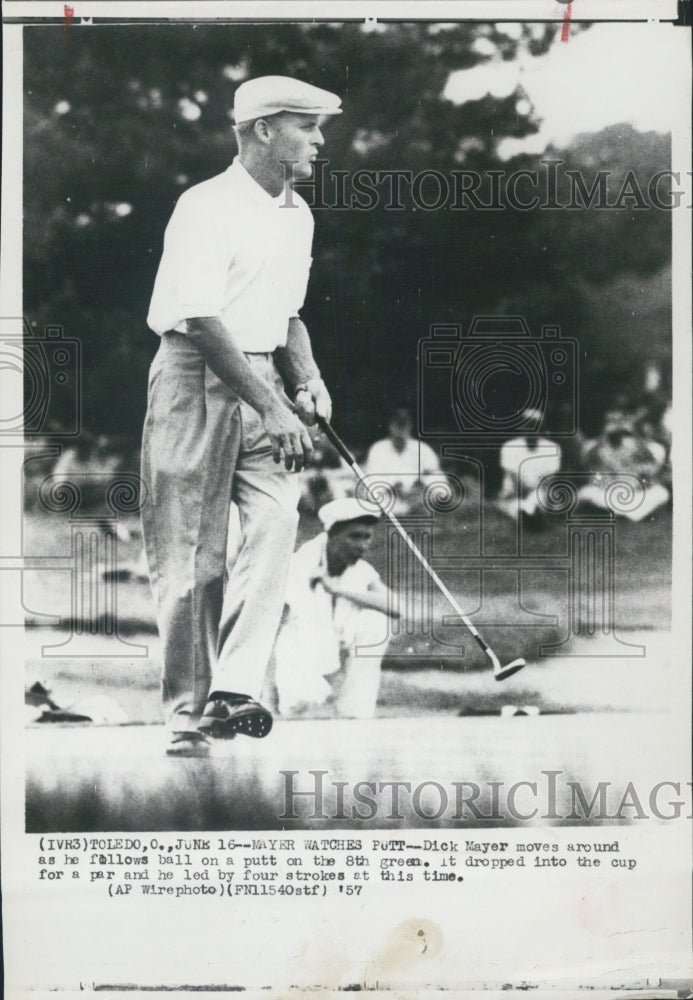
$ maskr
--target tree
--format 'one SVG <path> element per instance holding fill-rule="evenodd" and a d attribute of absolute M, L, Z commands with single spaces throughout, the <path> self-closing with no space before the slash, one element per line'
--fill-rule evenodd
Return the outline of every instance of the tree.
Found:
<path fill-rule="evenodd" d="M 441 97 L 450 72 L 474 66 L 491 51 L 510 62 L 521 47 L 540 55 L 552 41 L 554 26 L 525 26 L 514 39 L 493 25 L 398 23 L 366 30 L 362 23 L 226 24 L 73 27 L 66 36 L 62 28 L 32 26 L 25 29 L 25 312 L 35 324 L 60 323 L 83 344 L 87 377 L 83 386 L 87 428 L 138 440 L 144 410 L 147 366 L 157 346 L 145 319 L 166 223 L 179 194 L 190 185 L 223 170 L 234 152 L 229 111 L 240 80 L 272 72 L 296 76 L 341 94 L 346 113 L 329 124 L 325 183 L 332 185 L 331 170 L 347 171 L 350 184 L 358 171 L 406 171 L 412 179 L 426 173 L 418 192 L 403 183 L 402 209 L 392 205 L 391 178 L 379 184 L 377 201 L 369 210 L 335 208 L 331 191 L 305 190 L 315 202 L 315 266 L 304 313 L 320 364 L 334 393 L 340 426 L 350 439 L 366 444 L 379 432 L 394 404 L 416 405 L 416 346 L 434 322 L 468 323 L 475 314 L 525 310 L 532 322 L 588 321 L 587 283 L 599 280 L 598 260 L 605 245 L 612 277 L 630 269 L 651 274 L 666 261 L 665 214 L 621 213 L 618 223 L 606 223 L 596 212 L 556 213 L 455 208 L 453 195 L 436 207 L 436 172 L 447 182 L 460 169 L 482 173 L 487 188 L 491 170 L 507 171 L 496 150 L 503 136 L 523 136 L 537 128 L 531 114 L 518 113 L 518 94 L 455 105 Z M 655 140 L 646 149 L 634 133 L 622 161 L 648 153 L 647 169 L 664 154 Z M 588 151 L 584 143 L 569 154 L 580 164 Z M 619 151 L 619 140 L 611 136 L 608 149 Z"/>

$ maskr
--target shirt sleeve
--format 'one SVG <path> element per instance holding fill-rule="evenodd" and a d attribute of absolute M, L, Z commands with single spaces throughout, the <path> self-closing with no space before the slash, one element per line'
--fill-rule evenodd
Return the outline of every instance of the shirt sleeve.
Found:
<path fill-rule="evenodd" d="M 441 470 L 440 464 L 438 456 L 434 450 L 423 441 L 421 444 L 421 474 L 438 474 Z"/>
<path fill-rule="evenodd" d="M 218 213 L 213 211 L 208 203 L 191 198 L 182 198 L 170 224 L 171 232 L 166 238 L 170 244 L 179 304 L 183 313 L 182 318 L 190 318 L 195 316 L 218 315 L 223 307 L 229 267 L 229 250 L 225 243 Z"/>
<path fill-rule="evenodd" d="M 499 461 L 501 469 L 505 472 L 513 472 L 517 470 L 517 461 L 512 447 L 506 442 L 501 448 Z"/>
<path fill-rule="evenodd" d="M 312 257 L 308 257 L 307 261 L 305 265 L 296 276 L 295 286 L 293 290 L 293 306 L 290 311 L 290 317 L 298 317 L 301 309 L 304 305 L 312 262 Z"/>
<path fill-rule="evenodd" d="M 369 476 L 380 471 L 379 467 L 382 463 L 382 449 L 380 446 L 380 442 L 375 442 L 369 449 L 364 464 L 364 470 Z"/>
<path fill-rule="evenodd" d="M 301 223 L 300 234 L 300 248 L 293 261 L 286 261 L 291 270 L 290 287 L 290 318 L 298 317 L 306 297 L 312 262 L 312 247 L 314 227 L 314 221 L 310 210 L 302 198 L 299 205 Z"/>
<path fill-rule="evenodd" d="M 229 251 L 216 215 L 207 200 L 188 193 L 182 196 L 175 209 L 165 233 L 163 253 L 152 303 L 159 297 L 167 299 L 165 306 L 175 320 L 170 322 L 171 326 L 185 319 L 201 316 L 219 316 L 223 306 L 229 266 Z"/>

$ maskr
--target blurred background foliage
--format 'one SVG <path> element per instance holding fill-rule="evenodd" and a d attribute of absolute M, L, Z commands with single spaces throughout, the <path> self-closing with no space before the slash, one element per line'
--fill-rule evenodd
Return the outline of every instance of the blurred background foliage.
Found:
<path fill-rule="evenodd" d="M 235 88 L 247 77 L 270 73 L 295 76 L 341 94 L 345 113 L 326 128 L 328 170 L 403 170 L 546 171 L 541 159 L 562 159 L 560 170 L 581 170 L 589 187 L 599 169 L 609 170 L 612 197 L 631 169 L 644 192 L 653 173 L 670 168 L 669 137 L 623 124 L 576 138 L 568 148 L 500 160 L 499 142 L 537 131 L 536 113 L 520 92 L 456 104 L 441 97 L 450 74 L 491 58 L 512 62 L 520 51 L 541 56 L 554 40 L 554 25 L 526 25 L 515 39 L 489 25 L 390 24 L 371 29 L 358 23 L 31 26 L 25 28 L 25 314 L 38 331 L 47 323 L 63 324 L 65 336 L 80 339 L 84 357 L 84 426 L 92 433 L 116 436 L 136 449 L 145 408 L 147 369 L 158 343 L 145 321 L 165 225 L 182 190 L 226 168 L 235 151 L 230 114 Z M 626 199 L 621 209 L 493 210 L 452 209 L 451 202 L 427 212 L 406 197 L 404 210 L 387 209 L 384 199 L 372 210 L 317 208 L 313 274 L 303 315 L 336 405 L 335 423 L 352 442 L 365 444 L 382 435 L 393 406 L 417 404 L 417 345 L 432 323 L 460 323 L 465 330 L 475 314 L 524 314 L 536 335 L 544 323 L 560 324 L 564 335 L 579 340 L 581 364 L 581 423 L 592 434 L 616 390 L 638 394 L 646 365 L 657 363 L 668 381 L 671 349 L 670 213 Z"/>

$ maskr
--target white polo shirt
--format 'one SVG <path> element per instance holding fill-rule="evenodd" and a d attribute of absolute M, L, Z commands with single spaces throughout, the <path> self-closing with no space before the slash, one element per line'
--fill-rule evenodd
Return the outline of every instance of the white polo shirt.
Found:
<path fill-rule="evenodd" d="M 179 199 L 165 232 L 163 254 L 156 278 L 147 323 L 159 336 L 169 330 L 187 332 L 186 320 L 195 317 L 220 317 L 239 347 L 245 352 L 270 352 L 286 344 L 288 320 L 297 315 L 303 303 L 309 276 L 314 222 L 306 202 L 294 191 L 273 198 L 253 179 L 237 157 L 225 172 L 188 189 Z"/>
<path fill-rule="evenodd" d="M 547 438 L 540 437 L 537 441 L 537 446 L 534 450 L 528 446 L 527 437 L 518 437 L 506 442 L 500 451 L 500 465 L 504 472 L 520 480 L 525 492 L 535 490 L 543 478 L 556 474 L 560 471 L 561 461 L 561 446 Z"/>
<path fill-rule="evenodd" d="M 416 477 L 440 473 L 440 465 L 437 455 L 430 446 L 413 438 L 408 439 L 402 451 L 397 451 L 389 437 L 374 443 L 369 450 L 365 464 L 365 471 L 370 475 L 377 475 L 382 481 L 391 483 L 393 487 L 398 488 L 405 494 L 411 492 Z"/>
<path fill-rule="evenodd" d="M 319 581 L 327 572 L 327 532 L 322 533 L 304 544 L 293 554 L 288 575 L 285 596 L 288 613 L 283 629 L 282 643 L 289 641 L 292 648 L 299 649 L 304 671 L 326 676 L 337 671 L 340 666 L 340 638 L 353 615 L 361 610 L 352 600 L 330 594 Z M 355 563 L 345 568 L 341 575 L 331 578 L 339 581 L 340 588 L 365 593 L 381 580 L 375 567 L 362 558 Z"/>

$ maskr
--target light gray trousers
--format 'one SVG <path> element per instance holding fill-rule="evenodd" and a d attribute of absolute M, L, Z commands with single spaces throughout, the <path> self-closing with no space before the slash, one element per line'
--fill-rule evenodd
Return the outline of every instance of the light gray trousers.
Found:
<path fill-rule="evenodd" d="M 142 511 L 143 532 L 163 651 L 162 692 L 169 725 L 180 730 L 196 724 L 211 691 L 237 692 L 259 698 L 283 607 L 286 578 L 297 532 L 298 478 L 273 461 L 269 441 L 257 412 L 239 398 L 208 369 L 197 349 L 184 334 L 166 333 L 151 367 L 142 451 L 142 476 L 149 498 Z M 281 390 L 282 382 L 270 354 L 251 354 L 246 356 L 257 374 Z M 238 545 L 226 550 L 231 503 L 237 504 L 240 526 Z"/>

